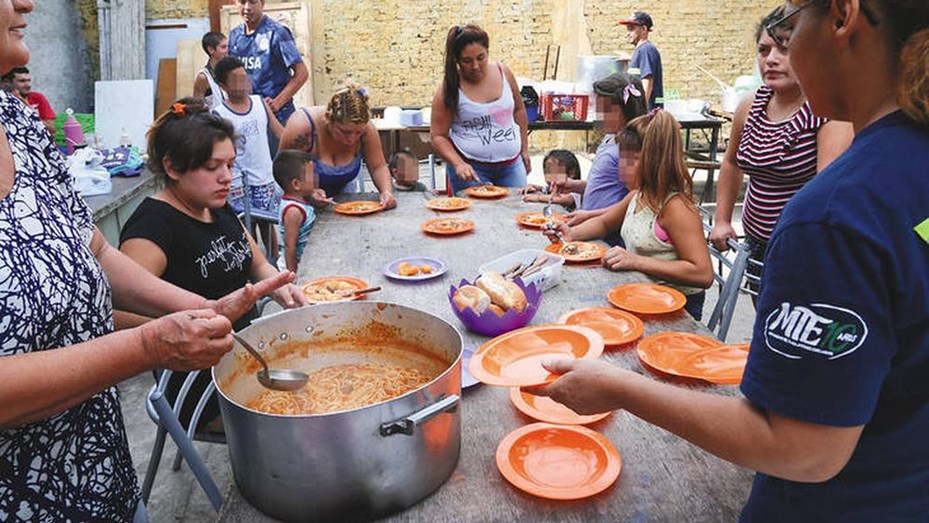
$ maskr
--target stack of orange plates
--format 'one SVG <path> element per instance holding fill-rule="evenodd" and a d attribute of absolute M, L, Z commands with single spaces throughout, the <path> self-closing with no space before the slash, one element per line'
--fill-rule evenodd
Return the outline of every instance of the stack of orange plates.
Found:
<path fill-rule="evenodd" d="M 605 346 L 612 347 L 629 343 L 640 337 L 644 331 L 644 325 L 641 319 L 628 312 L 616 309 L 595 307 L 575 310 L 562 315 L 557 322 L 565 324 L 585 326 L 594 330 L 603 337 Z"/>
<path fill-rule="evenodd" d="M 686 298 L 680 291 L 663 285 L 644 283 L 619 285 L 610 290 L 607 297 L 610 303 L 617 307 L 634 313 L 651 315 L 671 313 L 681 309 L 686 303 Z"/>
<path fill-rule="evenodd" d="M 541 363 L 547 360 L 562 359 L 597 358 L 601 355 L 604 347 L 602 337 L 594 331 L 586 327 L 562 325 L 541 325 L 518 329 L 496 337 L 480 347 L 469 361 L 468 370 L 477 379 L 485 384 L 512 387 L 542 385 L 558 378 L 543 368 Z"/>
<path fill-rule="evenodd" d="M 712 338 L 689 333 L 667 332 L 647 336 L 640 341 L 637 348 L 639 358 L 650 367 L 666 373 L 678 376 L 699 379 L 718 384 L 736 384 L 740 383 L 748 355 L 748 344 L 726 345 Z"/>
<path fill-rule="evenodd" d="M 496 453 L 496 463 L 502 475 L 514 486 L 530 494 L 548 499 L 563 500 L 579 499 L 595 495 L 609 488 L 617 479 L 621 470 L 621 456 L 611 442 L 603 435 L 587 428 L 578 426 L 535 423 L 520 428 L 507 435 L 498 446 Z"/>

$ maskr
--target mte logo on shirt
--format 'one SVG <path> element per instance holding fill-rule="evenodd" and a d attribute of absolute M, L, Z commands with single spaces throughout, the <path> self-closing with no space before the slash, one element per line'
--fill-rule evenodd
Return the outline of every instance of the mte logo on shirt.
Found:
<path fill-rule="evenodd" d="M 767 346 L 772 350 L 788 358 L 799 359 L 805 356 L 821 356 L 831 360 L 850 354 L 862 345 L 867 335 L 868 329 L 861 317 L 855 312 L 848 309 L 826 304 L 795 305 L 785 302 L 766 317 L 764 334 Z"/>

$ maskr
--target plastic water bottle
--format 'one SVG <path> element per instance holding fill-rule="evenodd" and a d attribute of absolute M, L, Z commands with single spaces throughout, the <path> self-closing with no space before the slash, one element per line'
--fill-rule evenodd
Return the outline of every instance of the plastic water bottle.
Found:
<path fill-rule="evenodd" d="M 74 111 L 70 108 L 66 109 L 67 117 L 62 127 L 65 138 L 67 152 L 69 155 L 73 153 L 75 146 L 82 147 L 86 145 L 86 143 L 82 128 L 80 124 L 74 116 Z"/>

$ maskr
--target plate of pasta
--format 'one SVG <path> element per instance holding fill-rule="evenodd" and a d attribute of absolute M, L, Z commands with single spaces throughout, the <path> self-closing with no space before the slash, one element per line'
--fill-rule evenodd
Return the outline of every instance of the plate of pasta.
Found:
<path fill-rule="evenodd" d="M 469 187 L 464 191 L 468 196 L 476 198 L 490 199 L 501 198 L 509 194 L 509 188 L 491 185 L 478 185 L 476 186 Z"/>
<path fill-rule="evenodd" d="M 364 295 L 355 294 L 355 291 L 367 288 L 368 284 L 364 281 L 353 277 L 333 276 L 329 276 L 311 281 L 303 285 L 302 290 L 309 303 L 324 303 L 353 300 L 361 299 Z"/>
<path fill-rule="evenodd" d="M 594 262 L 600 260 L 606 251 L 606 247 L 594 243 L 579 241 L 570 241 L 570 242 L 551 244 L 545 247 L 545 251 L 564 257 L 566 262 L 573 263 L 579 263 Z"/>
<path fill-rule="evenodd" d="M 474 229 L 475 225 L 473 221 L 460 218 L 438 218 L 426 222 L 422 224 L 422 230 L 427 233 L 439 235 L 453 235 L 465 233 Z"/>
<path fill-rule="evenodd" d="M 361 215 L 370 214 L 382 211 L 384 207 L 379 202 L 359 200 L 361 201 L 354 201 L 339 203 L 332 209 L 337 213 L 349 215 Z"/>
<path fill-rule="evenodd" d="M 518 224 L 527 227 L 541 229 L 548 223 L 548 219 L 544 216 L 542 212 L 525 212 L 517 215 L 516 220 Z M 564 222 L 564 217 L 560 214 L 552 214 L 552 220 Z"/>
<path fill-rule="evenodd" d="M 386 276 L 393 279 L 407 281 L 420 281 L 435 278 L 447 272 L 447 266 L 440 260 L 436 258 L 419 256 L 421 257 L 407 257 L 394 260 L 389 263 L 385 266 L 383 271 Z"/>
<path fill-rule="evenodd" d="M 430 209 L 438 211 L 449 212 L 463 210 L 471 207 L 472 203 L 470 200 L 464 198 L 452 197 L 439 198 L 431 199 L 426 202 L 426 206 Z"/>

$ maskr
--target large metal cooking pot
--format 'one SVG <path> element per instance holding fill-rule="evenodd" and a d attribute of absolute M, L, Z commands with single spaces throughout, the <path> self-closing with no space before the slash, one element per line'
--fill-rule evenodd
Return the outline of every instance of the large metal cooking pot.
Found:
<path fill-rule="evenodd" d="M 408 507 L 435 491 L 455 470 L 460 450 L 460 415 L 459 411 L 462 340 L 458 330 L 439 317 L 401 305 L 375 302 L 343 302 L 290 310 L 257 320 L 239 334 L 270 357 L 269 365 L 301 369 L 318 355 L 314 348 L 326 346 L 331 340 L 345 340 L 357 336 L 381 336 L 388 345 L 391 340 L 417 344 L 448 364 L 446 370 L 428 384 L 396 398 L 370 406 L 328 414 L 293 416 L 273 415 L 249 409 L 245 405 L 262 390 L 254 375 L 254 360 L 238 345 L 212 369 L 218 390 L 234 478 L 243 496 L 264 514 L 289 521 L 337 521 L 374 519 Z M 292 341 L 311 348 L 306 352 L 275 358 L 280 346 L 293 347 Z"/>

